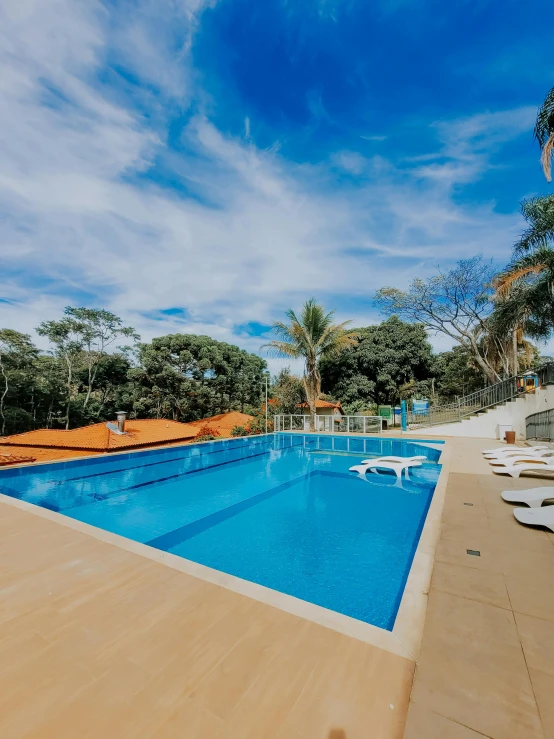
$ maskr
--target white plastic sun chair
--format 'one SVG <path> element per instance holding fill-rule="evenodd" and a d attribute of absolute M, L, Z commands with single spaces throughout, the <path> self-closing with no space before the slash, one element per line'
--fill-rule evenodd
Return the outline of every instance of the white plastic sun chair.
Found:
<path fill-rule="evenodd" d="M 375 460 L 371 460 L 369 463 L 353 466 L 349 468 L 351 472 L 355 472 L 362 476 L 363 476 L 369 471 L 377 472 L 378 469 L 389 470 L 394 471 L 397 477 L 400 478 L 404 470 L 408 470 L 409 468 L 421 466 L 422 462 L 418 461 L 404 460 L 400 462 L 394 462 L 377 459 Z"/>
<path fill-rule="evenodd" d="M 501 466 L 493 466 L 492 469 L 493 473 L 498 474 L 507 474 L 514 478 L 519 478 L 522 472 L 527 472 L 554 473 L 554 463 L 547 464 L 538 462 L 525 462 L 517 464 Z"/>
<path fill-rule="evenodd" d="M 518 450 L 523 448 L 516 445 L 504 445 L 503 447 L 499 447 L 494 449 L 490 449 L 482 450 L 482 454 L 496 454 L 500 452 Z M 531 448 L 535 449 L 548 448 L 548 446 L 544 444 L 539 445 L 535 445 Z"/>
<path fill-rule="evenodd" d="M 509 503 L 523 503 L 532 508 L 541 507 L 544 501 L 550 499 L 554 499 L 554 487 L 550 486 L 521 490 L 507 490 L 500 493 L 503 500 Z"/>
<path fill-rule="evenodd" d="M 532 448 L 522 448 L 507 450 L 503 452 L 498 452 L 495 454 L 486 454 L 484 459 L 505 459 L 523 455 L 533 457 L 542 457 L 552 455 L 554 455 L 554 449 L 546 448 L 540 448 L 536 449 Z"/>
<path fill-rule="evenodd" d="M 490 465 L 497 466 L 510 466 L 527 462 L 541 464 L 550 464 L 554 463 L 554 459 L 552 454 L 545 456 L 539 456 L 522 454 L 511 457 L 488 460 Z"/>
<path fill-rule="evenodd" d="M 551 505 L 539 508 L 514 508 L 514 517 L 521 523 L 534 526 L 543 526 L 554 532 L 554 506 Z"/>
<path fill-rule="evenodd" d="M 377 461 L 398 462 L 411 461 L 422 461 L 420 462 L 428 461 L 428 457 L 421 455 L 417 456 L 408 457 L 396 456 L 383 456 L 371 459 L 362 460 L 361 464 L 365 465 L 370 464 Z"/>

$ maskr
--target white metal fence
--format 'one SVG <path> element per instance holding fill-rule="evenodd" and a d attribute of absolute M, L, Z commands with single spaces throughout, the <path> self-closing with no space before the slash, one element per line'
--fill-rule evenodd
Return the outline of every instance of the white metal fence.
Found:
<path fill-rule="evenodd" d="M 318 432 L 341 433 L 361 433 L 365 434 L 374 433 L 378 434 L 382 432 L 382 427 L 383 419 L 378 416 L 348 416 L 316 415 L 315 430 Z M 279 432 L 288 431 L 310 431 L 310 416 L 297 414 L 280 414 L 274 416 L 274 430 Z"/>

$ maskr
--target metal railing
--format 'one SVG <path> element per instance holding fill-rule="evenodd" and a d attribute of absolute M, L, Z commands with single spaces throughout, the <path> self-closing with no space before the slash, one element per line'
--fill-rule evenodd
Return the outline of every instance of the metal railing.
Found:
<path fill-rule="evenodd" d="M 469 416 L 488 409 L 521 396 L 530 391 L 526 386 L 526 381 L 530 375 L 537 375 L 539 386 L 554 384 L 554 363 L 548 363 L 535 370 L 512 377 L 467 395 L 460 397 L 454 402 L 431 406 L 426 412 L 408 413 L 408 422 L 410 427 L 438 425 L 457 422 Z M 533 385 L 531 391 L 536 390 Z"/>
<path fill-rule="evenodd" d="M 378 416 L 345 416 L 321 415 L 317 414 L 315 421 L 315 428 L 316 432 L 337 433 L 360 433 L 365 434 L 382 432 L 383 419 Z M 274 431 L 280 432 L 289 431 L 310 431 L 310 416 L 297 414 L 280 414 L 274 416 Z"/>
<path fill-rule="evenodd" d="M 410 425 L 422 425 L 427 426 L 458 422 L 468 416 L 495 406 L 513 399 L 520 394 L 520 388 L 518 384 L 518 377 L 513 377 L 496 384 L 459 398 L 453 402 L 430 407 L 426 413 L 410 413 L 408 420 Z"/>
<path fill-rule="evenodd" d="M 548 410 L 532 414 L 526 418 L 526 438 L 530 439 L 545 440 L 550 441 L 554 440 L 554 409 Z"/>

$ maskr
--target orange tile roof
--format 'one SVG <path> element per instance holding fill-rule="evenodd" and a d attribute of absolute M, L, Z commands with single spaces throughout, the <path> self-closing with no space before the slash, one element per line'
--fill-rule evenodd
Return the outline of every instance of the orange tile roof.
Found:
<path fill-rule="evenodd" d="M 128 420 L 125 425 L 125 434 L 121 435 L 111 432 L 104 422 L 66 431 L 64 430 L 42 429 L 1 438 L 0 442 L 5 446 L 36 447 L 95 451 L 100 452 L 108 452 L 136 447 L 167 443 L 194 438 L 198 431 L 190 425 L 164 419 L 147 419 L 145 420 Z"/>
<path fill-rule="evenodd" d="M 341 402 L 331 402 L 317 399 L 315 403 L 315 408 L 341 408 Z M 302 408 L 310 407 L 307 402 L 303 403 L 297 405 L 297 407 Z"/>
<path fill-rule="evenodd" d="M 0 456 L 17 456 L 25 457 L 11 463 L 45 462 L 91 456 L 96 454 L 136 448 L 179 444 L 194 441 L 202 426 L 208 426 L 218 431 L 222 438 L 229 437 L 232 429 L 236 426 L 245 426 L 254 418 L 250 415 L 234 411 L 187 423 L 182 423 L 164 419 L 143 419 L 126 421 L 125 429 L 128 433 L 121 435 L 111 432 L 104 423 L 95 424 L 67 431 L 63 430 L 42 429 L 0 438 Z"/>
<path fill-rule="evenodd" d="M 0 444 L 0 455 L 6 455 L 29 456 L 30 452 L 32 455 L 32 461 L 40 462 L 44 462 L 92 456 L 97 452 L 82 450 L 62 449 L 38 447 L 29 447 L 11 446 L 4 446 Z"/>
<path fill-rule="evenodd" d="M 15 464 L 34 462 L 37 458 L 30 456 L 19 456 L 11 454 L 3 453 L 0 449 L 0 467 Z"/>
<path fill-rule="evenodd" d="M 229 436 L 232 429 L 236 426 L 246 426 L 253 420 L 253 416 L 236 411 L 230 411 L 230 412 L 190 422 L 186 425 L 199 429 L 204 426 L 207 426 L 218 431 L 221 437 Z"/>

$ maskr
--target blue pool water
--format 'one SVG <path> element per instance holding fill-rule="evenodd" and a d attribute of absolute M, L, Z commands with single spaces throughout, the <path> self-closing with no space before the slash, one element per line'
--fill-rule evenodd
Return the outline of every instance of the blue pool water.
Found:
<path fill-rule="evenodd" d="M 386 629 L 392 629 L 418 540 L 439 474 L 437 442 L 411 442 L 393 439 L 283 434 L 232 440 L 0 471 L 0 492 L 29 502 L 244 579 L 249 580 Z M 390 455 L 425 455 L 428 461 L 399 480 L 392 474 L 368 474 L 364 481 L 347 470 L 367 457 Z"/>

